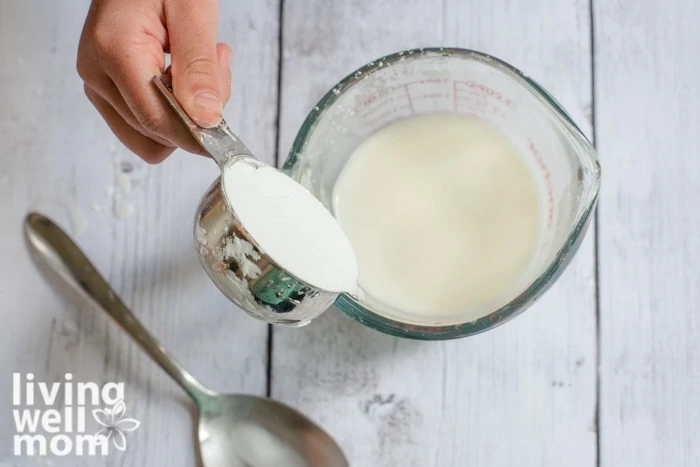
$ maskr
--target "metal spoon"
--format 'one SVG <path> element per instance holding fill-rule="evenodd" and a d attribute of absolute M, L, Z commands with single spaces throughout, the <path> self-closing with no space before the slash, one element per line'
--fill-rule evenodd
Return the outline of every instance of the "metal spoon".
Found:
<path fill-rule="evenodd" d="M 199 417 L 198 434 L 201 458 L 205 467 L 348 467 L 348 462 L 336 442 L 322 429 L 298 411 L 270 399 L 248 395 L 221 395 L 202 385 L 170 356 L 169 352 L 149 333 L 110 287 L 76 244 L 51 220 L 37 213 L 30 213 L 25 220 L 25 234 L 31 247 L 67 283 L 112 317 L 141 347 L 148 355 L 182 387 L 197 405 Z"/>

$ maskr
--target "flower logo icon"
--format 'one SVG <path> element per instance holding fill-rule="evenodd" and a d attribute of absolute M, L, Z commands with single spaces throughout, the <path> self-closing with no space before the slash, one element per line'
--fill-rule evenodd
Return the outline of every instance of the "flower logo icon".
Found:
<path fill-rule="evenodd" d="M 140 422 L 131 418 L 124 418 L 126 407 L 124 402 L 120 400 L 112 408 L 98 409 L 94 409 L 92 412 L 93 417 L 102 427 L 95 436 L 98 437 L 103 437 L 108 441 L 111 437 L 114 447 L 123 452 L 126 450 L 126 439 L 125 432 L 135 431 L 140 426 Z"/>

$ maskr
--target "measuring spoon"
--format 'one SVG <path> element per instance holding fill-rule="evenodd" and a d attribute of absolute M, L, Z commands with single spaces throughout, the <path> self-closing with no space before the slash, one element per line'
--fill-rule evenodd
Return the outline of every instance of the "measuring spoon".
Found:
<path fill-rule="evenodd" d="M 248 232 L 232 207 L 228 205 L 223 194 L 221 176 L 208 189 L 198 207 L 195 219 L 194 237 L 197 251 L 201 263 L 210 278 L 223 294 L 252 316 L 265 322 L 299 327 L 307 324 L 331 306 L 341 293 L 321 289 L 311 284 L 305 283 L 277 264 Z M 249 163 L 261 166 L 265 165 L 253 157 L 250 151 L 232 131 L 224 119 L 216 128 L 202 128 L 192 121 L 176 99 L 170 86 L 170 75 L 154 76 L 152 82 L 198 143 L 217 163 L 221 169 L 236 163 Z M 243 243 L 250 252 L 242 262 L 254 262 L 256 274 L 249 274 L 251 269 L 229 253 L 234 245 Z"/>

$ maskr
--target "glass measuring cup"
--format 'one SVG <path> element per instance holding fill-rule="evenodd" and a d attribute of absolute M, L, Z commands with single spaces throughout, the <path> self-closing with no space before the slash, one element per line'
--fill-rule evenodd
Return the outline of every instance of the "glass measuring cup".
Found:
<path fill-rule="evenodd" d="M 359 144 L 377 130 L 397 120 L 426 113 L 451 112 L 479 117 L 502 131 L 535 168 L 542 185 L 545 208 L 543 230 L 534 259 L 507 299 L 499 305 L 476 310 L 467 310 L 461 318 L 440 319 L 411 316 L 370 296 L 360 301 L 342 294 L 336 302 L 337 308 L 359 322 L 382 332 L 403 337 L 427 340 L 451 339 L 476 334 L 497 326 L 525 310 L 555 282 L 574 256 L 586 232 L 598 197 L 601 173 L 595 149 L 556 100 L 535 82 L 507 63 L 479 52 L 452 48 L 427 48 L 401 52 L 373 61 L 349 75 L 323 97 L 304 122 L 282 169 L 313 193 L 331 212 L 334 185 L 345 163 Z"/>

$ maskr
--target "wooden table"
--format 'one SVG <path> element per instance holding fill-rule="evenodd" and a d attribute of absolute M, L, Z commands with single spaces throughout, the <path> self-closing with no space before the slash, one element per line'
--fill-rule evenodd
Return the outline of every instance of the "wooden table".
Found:
<path fill-rule="evenodd" d="M 217 174 L 215 165 L 205 159 L 178 153 L 159 166 L 147 166 L 120 145 L 85 98 L 74 67 L 77 43 L 88 1 L 0 0 L 0 409 L 0 466 L 186 466 L 195 464 L 191 405 L 182 392 L 103 315 L 88 307 L 68 304 L 44 282 L 27 255 L 20 225 L 29 209 L 42 210 L 68 229 L 139 317 L 196 376 L 215 389 L 269 395 L 303 410 L 336 436 L 355 467 L 700 466 L 700 206 L 700 26 L 700 3 L 692 0 L 476 0 L 288 0 L 222 1 L 220 37 L 234 46 L 234 86 L 226 117 L 254 152 L 269 162 L 282 163 L 302 120 L 320 97 L 344 75 L 378 56 L 411 47 L 448 45 L 482 50 L 506 60 L 536 78 L 562 102 L 598 147 L 603 168 L 603 187 L 596 220 L 571 267 L 539 303 L 512 323 L 476 337 L 443 343 L 423 343 L 382 336 L 333 311 L 304 329 L 269 328 L 232 307 L 207 279 L 194 254 L 191 231 L 193 212 L 201 194 Z M 75 381 L 125 381 L 127 415 L 142 421 L 137 431 L 127 434 L 128 448 L 105 457 L 13 458 L 12 373 L 34 373 L 36 382 L 61 382 L 71 372 Z"/>

